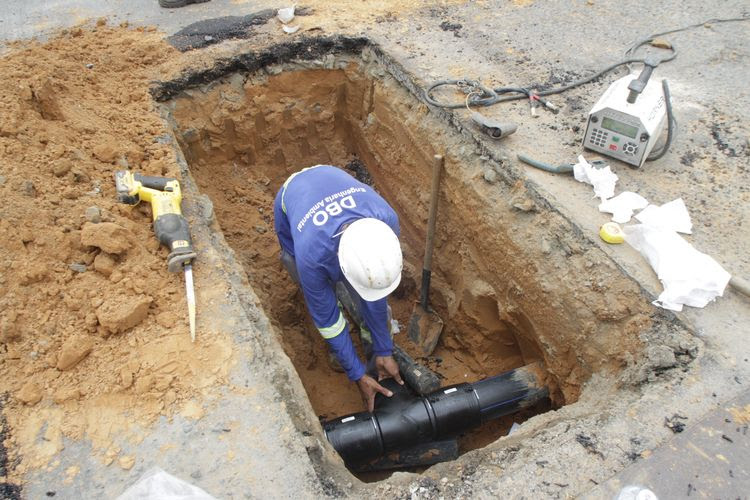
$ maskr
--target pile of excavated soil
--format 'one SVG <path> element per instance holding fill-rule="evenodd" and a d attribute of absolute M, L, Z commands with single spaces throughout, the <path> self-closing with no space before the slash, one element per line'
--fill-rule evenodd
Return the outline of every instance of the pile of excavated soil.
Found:
<path fill-rule="evenodd" d="M 55 467 L 54 455 L 63 447 L 63 439 L 88 439 L 103 462 L 131 468 L 135 457 L 122 456 L 114 435 L 136 442 L 144 438 L 139 429 L 160 417 L 181 413 L 188 418 L 201 418 L 200 396 L 225 380 L 231 359 L 231 342 L 217 332 L 203 331 L 198 343 L 190 343 L 182 276 L 166 271 L 166 249 L 160 247 L 153 234 L 149 207 L 119 205 L 115 199 L 113 172 L 127 167 L 151 175 L 176 176 L 174 151 L 160 139 L 167 132 L 147 90 L 155 66 L 176 53 L 152 30 L 107 27 L 103 20 L 92 29 L 72 28 L 44 44 L 17 45 L 0 60 L 0 191 L 3 202 L 0 209 L 0 396 L 4 417 L 2 449 L 9 451 L 0 482 L 16 480 L 31 467 Z"/>

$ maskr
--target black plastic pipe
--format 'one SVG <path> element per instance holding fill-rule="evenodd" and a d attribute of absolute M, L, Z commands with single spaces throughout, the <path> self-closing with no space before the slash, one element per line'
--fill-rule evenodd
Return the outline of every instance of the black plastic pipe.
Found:
<path fill-rule="evenodd" d="M 518 411 L 548 397 L 548 388 L 542 385 L 538 375 L 541 371 L 541 365 L 537 363 L 503 373 L 472 384 L 464 383 L 445 387 L 419 398 L 406 387 L 399 385 L 390 379 L 381 383 L 393 392 L 392 398 L 377 395 L 374 412 L 361 412 L 329 420 L 323 424 L 326 437 L 347 464 L 356 465 L 381 456 L 389 452 L 404 449 L 414 445 L 443 439 L 460 434 L 487 421 Z"/>

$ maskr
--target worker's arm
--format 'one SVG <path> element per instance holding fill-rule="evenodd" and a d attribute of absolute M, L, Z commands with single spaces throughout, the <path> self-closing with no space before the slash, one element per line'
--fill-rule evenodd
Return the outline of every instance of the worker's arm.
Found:
<path fill-rule="evenodd" d="M 349 379 L 353 381 L 359 380 L 365 373 L 365 367 L 357 355 L 349 334 L 348 327 L 337 301 L 334 290 L 322 272 L 303 264 L 298 270 L 300 277 L 300 282 L 308 309 L 314 323 L 345 371 Z"/>
<path fill-rule="evenodd" d="M 386 298 L 372 302 L 361 301 L 361 309 L 365 324 L 370 332 L 370 337 L 372 341 L 372 352 L 378 381 L 390 377 L 394 378 L 396 382 L 403 385 L 403 381 L 399 371 L 398 365 L 392 356 L 393 348 L 393 343 L 390 328 Z"/>
<path fill-rule="evenodd" d="M 388 322 L 387 299 L 384 298 L 377 301 L 369 302 L 360 299 L 361 309 L 364 322 L 371 334 L 373 351 L 374 356 L 391 356 L 393 349 L 393 343 Z"/>
<path fill-rule="evenodd" d="M 282 249 L 286 251 L 289 255 L 294 256 L 294 245 L 291 233 L 290 224 L 286 214 L 283 209 L 281 201 L 282 195 L 282 189 L 277 194 L 274 203 L 274 229 Z"/>
<path fill-rule="evenodd" d="M 370 302 L 361 299 L 361 306 L 360 308 L 365 324 L 370 331 L 373 345 L 373 354 L 376 356 L 391 356 L 393 349 L 393 343 L 390 331 L 391 326 L 388 322 L 387 299 L 384 298 L 379 300 Z M 400 225 L 396 212 L 383 199 L 382 219 L 394 232 L 398 237 L 400 234 Z"/>

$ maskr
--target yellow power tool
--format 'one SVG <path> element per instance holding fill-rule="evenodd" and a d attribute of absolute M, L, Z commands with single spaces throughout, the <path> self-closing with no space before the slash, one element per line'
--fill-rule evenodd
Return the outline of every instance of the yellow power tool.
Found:
<path fill-rule="evenodd" d="M 193 246 L 187 221 L 181 212 L 182 196 L 179 181 L 173 178 L 147 176 L 127 171 L 116 171 L 115 180 L 118 201 L 131 205 L 136 205 L 142 200 L 151 203 L 154 231 L 158 240 L 170 250 L 167 260 L 167 265 L 170 272 L 184 271 L 187 297 L 191 340 L 195 342 L 195 323 L 196 309 L 192 270 L 192 262 L 196 255 Z"/>

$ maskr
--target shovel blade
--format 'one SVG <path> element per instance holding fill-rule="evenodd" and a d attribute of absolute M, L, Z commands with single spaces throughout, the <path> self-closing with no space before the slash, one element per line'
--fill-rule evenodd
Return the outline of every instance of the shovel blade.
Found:
<path fill-rule="evenodd" d="M 421 304 L 417 304 L 410 319 L 408 330 L 409 337 L 420 349 L 424 356 L 428 356 L 432 354 L 437 344 L 443 329 L 444 324 L 441 318 L 433 311 L 424 309 Z"/>

